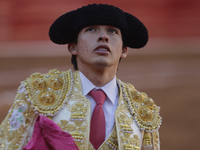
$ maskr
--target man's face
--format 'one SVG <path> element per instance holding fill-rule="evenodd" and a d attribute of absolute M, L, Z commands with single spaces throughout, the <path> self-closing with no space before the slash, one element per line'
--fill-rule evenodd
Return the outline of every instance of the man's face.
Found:
<path fill-rule="evenodd" d="M 92 67 L 98 69 L 108 67 L 115 67 L 117 71 L 117 69 L 120 57 L 121 58 L 122 58 L 126 57 L 127 53 L 127 48 L 123 46 L 122 36 L 121 33 L 120 29 L 117 28 L 112 26 L 104 25 L 93 25 L 95 26 L 90 26 L 82 29 L 78 35 L 77 44 L 71 42 L 68 46 L 70 52 L 74 55 L 76 55 L 77 62 L 79 70 L 88 69 L 88 67 Z"/>

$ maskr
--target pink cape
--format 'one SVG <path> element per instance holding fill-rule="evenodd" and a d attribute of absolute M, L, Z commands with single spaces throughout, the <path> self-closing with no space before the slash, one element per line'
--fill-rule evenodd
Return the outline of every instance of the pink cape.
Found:
<path fill-rule="evenodd" d="M 32 138 L 26 146 L 24 146 L 23 150 L 79 150 L 74 141 L 74 140 L 70 134 L 61 130 L 60 127 L 51 120 L 46 117 L 40 115 L 40 116 L 37 117 L 34 127 L 34 130 Z"/>

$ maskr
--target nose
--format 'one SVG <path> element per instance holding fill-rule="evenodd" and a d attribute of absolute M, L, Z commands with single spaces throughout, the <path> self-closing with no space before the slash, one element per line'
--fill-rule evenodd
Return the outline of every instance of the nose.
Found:
<path fill-rule="evenodd" d="M 98 38 L 98 42 L 108 42 L 109 40 L 109 39 L 106 33 L 105 32 L 101 32 Z"/>

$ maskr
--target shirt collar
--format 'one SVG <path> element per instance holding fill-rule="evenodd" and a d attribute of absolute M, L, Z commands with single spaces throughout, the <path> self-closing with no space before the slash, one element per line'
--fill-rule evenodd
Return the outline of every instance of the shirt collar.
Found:
<path fill-rule="evenodd" d="M 102 89 L 106 94 L 109 100 L 114 104 L 116 97 L 118 94 L 118 88 L 117 83 L 116 76 L 109 82 L 105 85 L 101 87 L 96 87 L 84 74 L 80 71 L 79 70 L 80 76 L 82 87 L 83 95 L 86 96 L 91 90 L 95 88 L 98 89 Z"/>

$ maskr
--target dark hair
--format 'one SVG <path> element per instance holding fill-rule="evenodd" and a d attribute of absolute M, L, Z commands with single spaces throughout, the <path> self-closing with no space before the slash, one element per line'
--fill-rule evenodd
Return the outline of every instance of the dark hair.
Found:
<path fill-rule="evenodd" d="M 78 70 L 77 62 L 76 57 L 76 55 L 72 55 L 71 60 L 71 62 L 73 65 L 74 70 Z"/>
<path fill-rule="evenodd" d="M 71 58 L 71 62 L 73 65 L 74 70 L 78 70 L 77 60 L 76 59 L 76 55 L 74 55 L 72 54 Z M 81 31 L 78 31 L 77 30 L 76 35 L 74 39 L 74 43 L 77 44 L 78 40 L 78 33 Z"/>

